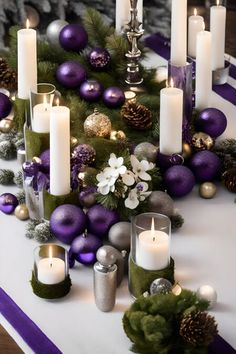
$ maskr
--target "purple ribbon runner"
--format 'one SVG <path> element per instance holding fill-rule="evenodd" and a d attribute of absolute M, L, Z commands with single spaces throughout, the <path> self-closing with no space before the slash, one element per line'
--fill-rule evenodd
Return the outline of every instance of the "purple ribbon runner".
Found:
<path fill-rule="evenodd" d="M 235 354 L 236 352 L 236 350 L 221 337 L 222 336 L 217 335 L 214 340 L 214 342 L 210 344 L 209 349 L 209 354 Z"/>
<path fill-rule="evenodd" d="M 145 45 L 150 48 L 154 51 L 159 55 L 165 59 L 168 60 L 170 59 L 170 41 L 159 34 L 153 34 L 145 39 Z M 215 92 L 226 100 L 230 102 L 234 105 L 236 105 L 236 89 L 231 86 L 232 85 L 226 84 L 224 85 L 214 85 L 213 87 L 213 91 Z M 232 65 L 231 63 L 230 70 L 230 76 L 235 79 L 236 79 L 236 66 Z"/>
<path fill-rule="evenodd" d="M 0 289 L 0 312 L 5 318 L 9 322 L 22 338 L 28 345 L 36 354 L 63 354 L 39 328 L 18 306 L 6 293 L 1 287 Z"/>

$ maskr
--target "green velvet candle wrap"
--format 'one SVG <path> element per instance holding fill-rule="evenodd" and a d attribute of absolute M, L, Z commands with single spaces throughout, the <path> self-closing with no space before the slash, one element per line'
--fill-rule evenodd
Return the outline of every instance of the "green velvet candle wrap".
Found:
<path fill-rule="evenodd" d="M 168 280 L 169 280 L 173 285 L 175 281 L 174 278 L 174 261 L 171 257 L 169 266 L 163 269 L 159 270 L 147 270 L 137 265 L 133 260 L 131 256 L 130 255 L 129 262 L 129 289 L 131 294 L 136 298 L 137 298 L 147 291 L 149 292 L 151 283 L 156 279 L 159 278 L 164 278 Z"/>
<path fill-rule="evenodd" d="M 47 191 L 45 189 L 43 193 L 44 213 L 44 218 L 47 220 L 49 220 L 52 213 L 57 207 L 64 204 L 68 204 L 79 205 L 78 192 L 76 191 L 71 192 L 70 194 L 58 196 L 52 195 Z"/>
<path fill-rule="evenodd" d="M 42 152 L 48 149 L 49 149 L 49 133 L 38 133 L 33 131 L 27 127 L 25 126 L 24 130 L 26 146 L 26 160 L 30 160 L 34 157 L 39 157 Z"/>
<path fill-rule="evenodd" d="M 23 132 L 25 122 L 26 124 L 30 124 L 30 101 L 27 99 L 23 99 L 16 97 L 14 103 L 14 124 L 18 132 Z"/>
<path fill-rule="evenodd" d="M 72 285 L 71 280 L 69 274 L 65 279 L 65 280 L 59 283 L 55 284 L 50 284 L 50 285 L 39 282 L 36 277 L 34 271 L 32 271 L 32 277 L 30 282 L 33 290 L 34 294 L 41 298 L 48 299 L 57 299 L 66 296 L 69 292 Z"/>

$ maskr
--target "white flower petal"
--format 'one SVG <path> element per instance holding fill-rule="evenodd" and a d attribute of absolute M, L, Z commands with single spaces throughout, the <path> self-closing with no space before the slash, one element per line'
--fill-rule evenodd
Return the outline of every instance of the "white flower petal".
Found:
<path fill-rule="evenodd" d="M 147 171 L 149 168 L 149 162 L 146 160 L 142 160 L 140 163 L 140 169 L 144 170 L 142 171 Z"/>
<path fill-rule="evenodd" d="M 136 170 L 138 168 L 139 164 L 139 162 L 135 155 L 131 155 L 130 158 L 131 163 L 133 170 Z"/>
<path fill-rule="evenodd" d="M 151 180 L 151 176 L 146 172 L 145 171 L 141 171 L 138 175 L 140 178 L 141 179 L 145 181 L 150 181 Z"/>
<path fill-rule="evenodd" d="M 118 157 L 120 158 L 117 158 L 116 162 L 119 167 L 123 165 L 124 160 L 123 157 Z"/>
<path fill-rule="evenodd" d="M 138 198 L 134 198 L 130 199 L 129 196 L 126 200 L 125 198 L 125 206 L 130 209 L 135 209 L 139 204 Z"/>
<path fill-rule="evenodd" d="M 105 187 L 101 187 L 98 189 L 101 194 L 103 195 L 107 195 L 108 194 L 110 190 L 109 186 L 103 186 Z"/>
<path fill-rule="evenodd" d="M 127 170 L 126 166 L 122 165 L 123 166 L 119 167 L 119 174 L 123 175 L 123 173 L 124 175 Z"/>
<path fill-rule="evenodd" d="M 122 180 L 124 184 L 128 186 L 132 186 L 134 184 L 135 180 L 134 175 L 131 171 L 127 171 L 126 173 L 122 175 Z"/>
<path fill-rule="evenodd" d="M 146 192 L 147 191 L 149 186 L 148 185 L 146 182 L 139 182 L 136 186 L 136 190 L 139 190 L 139 187 L 141 187 L 141 193 Z"/>

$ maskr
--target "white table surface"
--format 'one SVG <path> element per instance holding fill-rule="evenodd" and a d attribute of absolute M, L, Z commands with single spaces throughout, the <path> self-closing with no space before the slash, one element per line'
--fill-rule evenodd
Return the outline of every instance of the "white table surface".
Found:
<path fill-rule="evenodd" d="M 20 307 L 58 347 L 65 354 L 129 354 L 130 343 L 122 329 L 122 320 L 123 312 L 128 308 L 132 301 L 127 289 L 127 280 L 124 280 L 117 292 L 116 306 L 111 313 L 102 313 L 96 308 L 93 297 L 92 277 L 93 273 L 91 268 L 87 268 L 79 264 L 70 272 L 73 285 L 71 292 L 66 298 L 55 301 L 44 301 L 33 294 L 29 283 L 33 262 L 33 249 L 39 244 L 25 237 L 25 228 L 26 222 L 19 221 L 14 215 L 8 216 L 0 212 L 0 285 Z M 218 322 L 221 336 L 236 348 L 235 326 L 236 322 L 236 303 L 235 299 L 236 289 L 235 275 L 236 263 L 236 231 L 235 222 L 236 212 L 235 195 L 230 193 L 219 185 L 217 194 L 214 199 L 206 200 L 199 197 L 197 188 L 187 197 L 175 201 L 175 205 L 185 220 L 184 226 L 172 236 L 172 255 L 176 263 L 176 279 L 185 287 L 195 290 L 200 286 L 206 284 L 212 285 L 218 292 L 218 302 L 212 312 Z M 236 107 L 212 92 L 212 106 L 223 110 L 228 119 L 228 127 L 223 137 L 236 137 Z M 26 354 L 32 352 L 4 318 L 0 316 L 0 322 L 14 338 Z M 164 60 L 151 53 L 148 64 L 154 66 L 165 64 Z M 16 170 L 20 168 L 16 161 L 6 162 L 0 159 L 0 168 L 11 168 Z M 0 186 L 0 193 L 17 191 L 16 187 Z M 231 79 L 231 84 L 235 86 L 235 81 Z"/>

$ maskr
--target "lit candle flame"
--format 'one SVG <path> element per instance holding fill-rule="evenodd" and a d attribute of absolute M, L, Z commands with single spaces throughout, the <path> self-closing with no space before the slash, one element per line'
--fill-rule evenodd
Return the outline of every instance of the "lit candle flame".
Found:
<path fill-rule="evenodd" d="M 52 246 L 49 246 L 49 255 L 50 267 L 52 267 Z"/>
<path fill-rule="evenodd" d="M 205 22 L 203 22 L 202 29 L 203 27 L 203 31 L 205 31 Z"/>
<path fill-rule="evenodd" d="M 56 102 L 56 106 L 59 106 L 60 100 L 59 102 L 59 98 L 57 98 L 55 102 Z"/>
<path fill-rule="evenodd" d="M 26 24 L 26 29 L 29 29 L 30 25 L 29 19 L 27 17 Z"/>
<path fill-rule="evenodd" d="M 197 10 L 198 9 L 194 8 L 194 16 L 197 16 Z"/>
<path fill-rule="evenodd" d="M 174 83 L 173 78 L 171 78 L 170 83 L 170 87 L 173 88 L 174 88 Z"/>
<path fill-rule="evenodd" d="M 220 4 L 220 0 L 217 0 L 216 3 L 217 6 L 221 5 Z"/>

